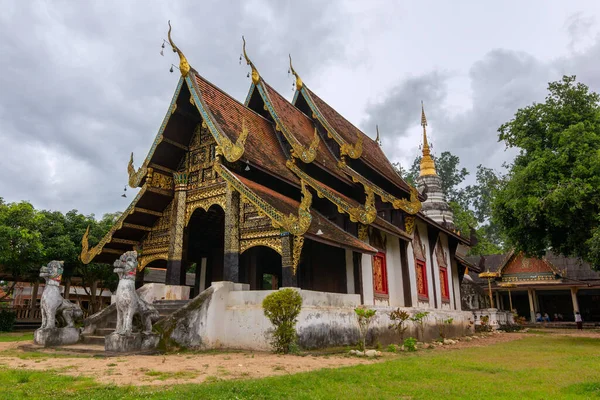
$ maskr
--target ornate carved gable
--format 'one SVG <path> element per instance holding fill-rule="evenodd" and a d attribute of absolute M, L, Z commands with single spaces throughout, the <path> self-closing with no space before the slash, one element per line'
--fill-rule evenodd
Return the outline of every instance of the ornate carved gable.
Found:
<path fill-rule="evenodd" d="M 141 257 L 144 258 L 151 254 L 164 253 L 165 257 L 168 250 L 170 234 L 172 205 L 174 203 L 171 201 L 164 211 L 162 216 L 158 219 L 148 234 L 141 240 L 142 253 Z"/>
<path fill-rule="evenodd" d="M 447 267 L 447 262 L 446 253 L 443 248 L 441 240 L 438 239 L 436 247 L 436 256 L 437 262 L 439 267 Z"/>
<path fill-rule="evenodd" d="M 206 124 L 202 123 L 197 125 L 189 145 L 189 151 L 187 157 L 188 172 L 189 176 L 188 181 L 188 189 L 195 189 L 218 182 L 218 177 L 213 168 L 216 152 L 216 143 Z"/>
<path fill-rule="evenodd" d="M 413 249 L 415 258 L 425 261 L 426 259 L 425 253 L 426 254 L 424 246 L 421 241 L 421 239 L 418 228 L 416 227 L 415 226 L 415 231 L 412 243 L 413 245 Z"/>
<path fill-rule="evenodd" d="M 502 278 L 510 278 L 518 280 L 551 280 L 556 279 L 555 276 L 557 273 L 551 264 L 545 259 L 527 258 L 522 254 L 518 254 L 513 256 L 501 270 Z"/>

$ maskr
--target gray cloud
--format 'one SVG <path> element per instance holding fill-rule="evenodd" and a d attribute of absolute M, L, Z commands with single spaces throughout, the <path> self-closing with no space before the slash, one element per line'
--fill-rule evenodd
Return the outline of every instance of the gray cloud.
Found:
<path fill-rule="evenodd" d="M 417 108 L 421 99 L 425 100 L 429 127 L 433 129 L 432 139 L 435 152 L 449 151 L 459 156 L 463 165 L 473 172 L 478 163 L 499 170 L 503 162 L 510 162 L 516 153 L 514 149 L 506 150 L 504 144 L 498 141 L 498 129 L 501 124 L 510 120 L 518 109 L 536 102 L 543 101 L 547 93 L 547 83 L 560 79 L 563 74 L 577 75 L 578 80 L 588 85 L 593 91 L 600 91 L 600 71 L 595 67 L 600 56 L 600 38 L 596 37 L 592 45 L 578 52 L 548 61 L 541 61 L 526 53 L 502 49 L 491 50 L 481 59 L 471 66 L 468 76 L 471 88 L 472 106 L 459 113 L 450 112 L 446 103 L 450 94 L 446 85 L 454 75 L 435 70 L 403 80 L 390 90 L 384 101 L 367 107 L 367 117 L 362 125 L 367 130 L 375 120 L 389 129 L 382 130 L 384 148 L 392 160 L 401 160 L 404 167 L 409 167 L 417 152 L 415 146 L 409 149 L 398 147 L 397 143 L 408 136 L 413 137 L 418 125 Z M 575 22 L 571 21 L 568 30 L 572 31 Z M 586 25 L 590 20 L 582 19 Z"/>
<path fill-rule="evenodd" d="M 0 168 L 3 172 L 0 182 L 0 196 L 9 201 L 30 200 L 36 207 L 66 210 L 77 208 L 83 212 L 100 214 L 124 209 L 130 200 L 121 198 L 122 188 L 126 181 L 126 167 L 130 152 L 134 151 L 137 166 L 145 156 L 159 127 L 179 76 L 167 73 L 171 63 L 178 65 L 178 58 L 169 50 L 160 58 L 160 46 L 167 33 L 167 20 L 172 19 L 173 38 L 195 68 L 204 76 L 242 101 L 251 83 L 246 78 L 247 66 L 238 64 L 242 34 L 246 35 L 249 53 L 265 78 L 276 87 L 285 87 L 292 82 L 287 76 L 287 53 L 291 51 L 298 60 L 317 57 L 323 63 L 345 55 L 336 46 L 341 30 L 333 29 L 343 14 L 330 12 L 316 1 L 301 5 L 291 2 L 209 2 L 107 1 L 98 2 L 40 1 L 15 1 L 3 2 L 3 12 L 0 16 L 0 71 Z M 319 64 L 302 65 L 303 74 L 309 75 L 321 68 Z"/>

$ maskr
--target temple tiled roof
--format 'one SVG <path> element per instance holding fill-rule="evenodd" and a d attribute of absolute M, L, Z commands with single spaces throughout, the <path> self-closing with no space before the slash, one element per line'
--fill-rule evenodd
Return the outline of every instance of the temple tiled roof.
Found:
<path fill-rule="evenodd" d="M 312 221 L 310 227 L 306 233 L 306 237 L 338 247 L 349 248 L 361 252 L 375 254 L 377 250 L 350 234 L 340 228 L 317 211 L 311 208 Z M 300 202 L 283 195 L 275 191 L 241 176 L 237 174 L 231 173 L 240 181 L 251 190 L 272 206 L 285 215 L 293 214 L 297 214 Z"/>
<path fill-rule="evenodd" d="M 277 116 L 290 132 L 304 147 L 308 148 L 314 137 L 315 126 L 311 119 L 301 111 L 295 107 L 273 88 L 262 80 L 260 84 L 265 90 Z M 351 182 L 338 168 L 336 159 L 324 142 L 320 139 L 316 154 L 315 163 L 337 178 L 344 181 Z"/>
<path fill-rule="evenodd" d="M 310 96 L 312 100 L 327 121 L 345 141 L 351 144 L 356 143 L 358 136 L 363 135 L 363 151 L 360 159 L 376 171 L 380 173 L 397 186 L 407 191 L 410 189 L 406 182 L 398 175 L 378 144 L 347 120 L 317 95 L 305 86 L 304 88 Z"/>
<path fill-rule="evenodd" d="M 196 80 L 201 91 L 204 99 L 217 123 L 226 135 L 235 143 L 241 131 L 244 120 L 249 133 L 245 146 L 243 158 L 267 171 L 299 186 L 299 180 L 289 170 L 285 165 L 286 159 L 273 127 L 272 123 L 231 97 L 201 76 L 196 75 Z"/>

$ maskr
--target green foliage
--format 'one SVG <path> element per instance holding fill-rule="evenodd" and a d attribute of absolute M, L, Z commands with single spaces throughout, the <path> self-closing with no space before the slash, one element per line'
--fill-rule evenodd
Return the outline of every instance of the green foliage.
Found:
<path fill-rule="evenodd" d="M 393 344 L 389 344 L 391 345 L 388 345 L 386 349 L 388 351 L 386 352 L 395 353 L 397 352 L 397 347 Z"/>
<path fill-rule="evenodd" d="M 420 333 L 420 339 L 423 340 L 424 338 L 424 324 L 428 317 L 430 313 L 428 312 L 420 312 L 413 315 L 410 319 L 411 321 L 416 324 L 418 329 Z"/>
<path fill-rule="evenodd" d="M 371 309 L 364 307 L 359 307 L 354 310 L 357 318 L 359 328 L 360 336 L 360 350 L 364 351 L 366 347 L 366 338 L 368 333 L 369 327 L 372 321 L 376 314 L 376 310 Z"/>
<path fill-rule="evenodd" d="M 498 330 L 508 332 L 517 332 L 523 330 L 524 328 L 522 325 L 518 324 L 502 324 L 504 325 L 499 325 Z"/>
<path fill-rule="evenodd" d="M 400 310 L 400 308 L 398 308 L 391 312 L 389 317 L 392 322 L 389 326 L 389 329 L 393 329 L 395 332 L 399 334 L 401 341 L 403 341 L 405 332 L 409 327 L 405 324 L 410 318 L 410 314 L 404 310 Z"/>
<path fill-rule="evenodd" d="M 491 325 L 489 323 L 489 319 L 490 317 L 486 315 L 481 317 L 481 322 L 479 325 L 475 325 L 475 332 L 490 332 L 493 330 Z"/>
<path fill-rule="evenodd" d="M 442 340 L 446 338 L 447 330 L 447 329 L 453 322 L 453 318 L 447 318 L 449 319 L 441 320 L 443 319 L 438 319 L 437 321 L 439 332 L 440 337 Z"/>
<path fill-rule="evenodd" d="M 16 318 L 16 314 L 13 312 L 9 311 L 5 309 L 1 309 L 3 310 L 0 310 L 0 332 L 11 332 L 13 329 Z"/>
<path fill-rule="evenodd" d="M 409 337 L 404 340 L 403 344 L 406 351 L 413 352 L 417 350 L 416 345 L 417 341 L 415 338 L 411 337 Z"/>
<path fill-rule="evenodd" d="M 298 316 L 301 310 L 302 302 L 301 296 L 296 290 L 289 288 L 276 291 L 265 297 L 262 303 L 263 310 L 265 315 L 275 327 L 272 333 L 272 346 L 277 353 L 287 354 L 292 350 L 296 349 L 297 335 L 295 328 Z"/>
<path fill-rule="evenodd" d="M 529 256 L 542 256 L 549 250 L 568 256 L 575 256 L 589 262 L 596 268 L 600 268 L 600 115 L 599 94 L 590 91 L 586 85 L 577 82 L 574 76 L 564 76 L 561 81 L 549 83 L 549 93 L 544 102 L 519 109 L 512 120 L 499 127 L 499 137 L 507 146 L 521 149 L 510 168 L 508 176 L 501 184 L 492 204 L 494 219 L 501 228 L 510 245 Z"/>

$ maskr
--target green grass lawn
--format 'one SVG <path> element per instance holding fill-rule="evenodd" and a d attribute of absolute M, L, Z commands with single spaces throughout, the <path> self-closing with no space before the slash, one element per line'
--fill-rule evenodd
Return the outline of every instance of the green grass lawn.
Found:
<path fill-rule="evenodd" d="M 33 340 L 33 332 L 1 332 L 0 335 L 0 342 L 4 342 L 25 341 L 29 341 Z"/>
<path fill-rule="evenodd" d="M 13 399 L 61 398 L 78 399 L 202 399 L 206 398 L 237 399 L 414 399 L 579 399 L 600 398 L 600 339 L 551 335 L 532 335 L 520 340 L 490 346 L 443 351 L 422 350 L 413 355 L 404 353 L 389 361 L 378 363 L 261 379 L 220 381 L 195 385 L 183 385 L 160 387 L 122 387 L 99 385 L 91 379 L 62 376 L 53 371 L 39 372 L 0 369 L 0 398 Z"/>

